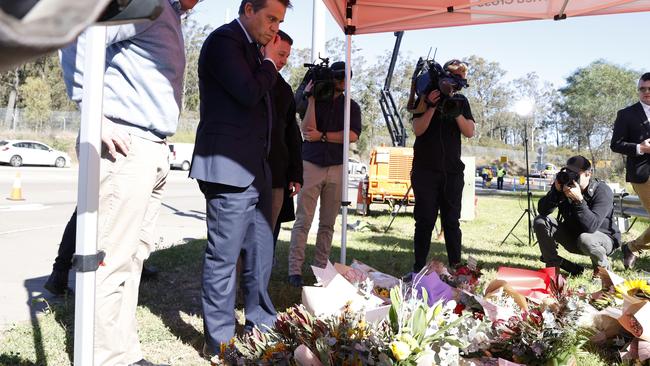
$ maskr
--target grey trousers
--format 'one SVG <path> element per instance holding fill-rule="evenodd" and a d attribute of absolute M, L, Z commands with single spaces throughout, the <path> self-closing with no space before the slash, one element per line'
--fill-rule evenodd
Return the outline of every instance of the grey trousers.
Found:
<path fill-rule="evenodd" d="M 559 224 L 555 218 L 548 216 L 543 216 L 539 215 L 534 220 L 533 226 L 536 234 L 543 260 L 547 266 L 560 266 L 562 262 L 562 258 L 558 255 L 557 242 L 568 251 L 577 254 L 588 255 L 590 258 L 594 267 L 603 267 L 611 270 L 608 258 L 615 248 L 613 239 L 599 231 L 592 233 L 581 233 L 577 234 L 575 229 L 571 230 L 567 225 Z"/>

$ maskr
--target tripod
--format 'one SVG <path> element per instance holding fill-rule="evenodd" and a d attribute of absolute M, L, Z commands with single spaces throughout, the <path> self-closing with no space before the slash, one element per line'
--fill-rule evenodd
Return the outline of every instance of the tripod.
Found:
<path fill-rule="evenodd" d="M 524 130 L 524 141 L 526 172 L 526 192 L 527 206 L 501 243 L 503 245 L 510 235 L 517 239 L 522 245 L 526 243 L 514 233 L 515 229 L 521 221 L 525 216 L 527 217 L 528 227 L 528 245 L 530 246 L 534 244 L 532 237 L 532 220 L 531 215 L 535 217 L 534 208 L 531 208 L 532 194 L 530 190 L 530 175 L 529 166 L 528 147 L 527 124 Z"/>

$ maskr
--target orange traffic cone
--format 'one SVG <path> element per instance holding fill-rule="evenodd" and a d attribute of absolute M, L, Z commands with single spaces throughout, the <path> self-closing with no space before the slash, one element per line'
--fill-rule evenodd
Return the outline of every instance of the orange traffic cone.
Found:
<path fill-rule="evenodd" d="M 22 196 L 22 191 L 20 173 L 17 173 L 13 183 L 12 190 L 10 195 L 11 196 L 6 199 L 16 201 L 21 201 L 25 199 Z"/>

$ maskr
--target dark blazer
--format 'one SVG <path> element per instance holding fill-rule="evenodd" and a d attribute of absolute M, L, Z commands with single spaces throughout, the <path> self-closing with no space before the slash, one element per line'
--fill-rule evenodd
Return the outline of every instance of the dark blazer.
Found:
<path fill-rule="evenodd" d="M 269 157 L 269 163 L 271 168 L 273 188 L 286 188 L 289 182 L 299 182 L 302 186 L 303 182 L 302 156 L 301 152 L 302 138 L 296 119 L 296 106 L 293 92 L 290 85 L 280 75 L 273 89 L 274 116 L 271 140 L 271 149 Z"/>
<path fill-rule="evenodd" d="M 200 54 L 198 64 L 198 70 L 200 97 L 200 117 L 190 173 L 190 177 L 203 181 L 239 187 L 248 187 L 256 177 L 264 177 L 265 162 L 268 152 L 269 131 L 272 115 L 272 107 L 270 103 L 270 92 L 277 79 L 277 71 L 271 61 L 261 61 L 261 55 L 254 44 L 249 43 L 241 27 L 236 20 L 218 28 L 207 37 Z"/>
<path fill-rule="evenodd" d="M 637 155 L 636 149 L 636 145 L 649 138 L 650 138 L 650 123 L 640 102 L 618 111 L 614 126 L 610 147 L 612 151 L 626 155 L 626 181 L 634 183 L 645 183 L 648 179 L 650 175 L 650 154 Z"/>

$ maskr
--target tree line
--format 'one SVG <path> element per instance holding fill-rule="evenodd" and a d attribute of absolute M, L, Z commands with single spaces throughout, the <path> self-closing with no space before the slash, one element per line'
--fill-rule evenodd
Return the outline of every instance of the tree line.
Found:
<path fill-rule="evenodd" d="M 465 143 L 492 146 L 522 146 L 526 131 L 532 153 L 540 146 L 556 149 L 568 149 L 581 152 L 601 166 L 620 166 L 620 160 L 609 149 L 609 141 L 616 111 L 636 101 L 636 83 L 641 72 L 602 60 L 597 60 L 576 70 L 567 77 L 565 86 L 558 88 L 540 79 L 534 71 L 514 80 L 506 81 L 507 71 L 497 62 L 475 55 L 470 55 L 463 59 L 469 64 L 468 80 L 470 87 L 461 92 L 469 98 L 477 125 L 475 138 Z M 30 127 L 35 130 L 43 130 L 52 111 L 73 110 L 77 107 L 67 99 L 57 53 L 53 53 L 0 75 L 0 105 L 8 109 L 23 108 Z M 356 146 L 357 152 L 364 158 L 374 146 L 392 144 L 379 105 L 379 92 L 383 87 L 392 50 L 387 50 L 384 55 L 373 60 L 367 60 L 362 54 L 362 50 L 353 43 L 353 70 L 352 97 L 361 105 L 364 131 Z M 212 29 L 199 24 L 190 16 L 183 21 L 187 63 L 183 96 L 183 115 L 198 119 L 199 98 L 197 64 L 203 42 Z M 393 76 L 391 89 L 404 122 L 410 131 L 410 117 L 405 108 L 417 55 L 401 52 Z M 296 89 L 305 72 L 304 63 L 310 62 L 310 48 L 293 48 L 289 62 L 281 74 Z M 344 59 L 344 42 L 337 38 L 326 42 L 326 55 L 332 62 Z M 523 98 L 531 99 L 534 106 L 532 114 L 527 117 L 518 116 L 512 109 L 515 102 Z M 8 112 L 3 123 L 5 127 L 12 125 Z M 409 136 L 410 145 L 415 140 Z"/>

